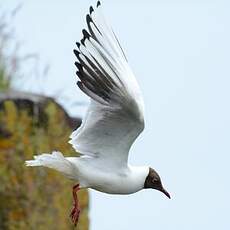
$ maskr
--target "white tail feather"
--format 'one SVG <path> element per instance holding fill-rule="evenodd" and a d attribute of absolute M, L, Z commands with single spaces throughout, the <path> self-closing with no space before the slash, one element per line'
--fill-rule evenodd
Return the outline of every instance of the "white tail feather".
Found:
<path fill-rule="evenodd" d="M 54 169 L 62 173 L 66 176 L 72 179 L 76 179 L 76 167 L 69 161 L 63 156 L 61 152 L 59 152 L 55 151 L 50 154 L 45 153 L 40 155 L 34 156 L 34 160 L 31 160 L 25 161 L 26 166 L 32 166 L 30 167 L 38 166 L 42 166 Z"/>

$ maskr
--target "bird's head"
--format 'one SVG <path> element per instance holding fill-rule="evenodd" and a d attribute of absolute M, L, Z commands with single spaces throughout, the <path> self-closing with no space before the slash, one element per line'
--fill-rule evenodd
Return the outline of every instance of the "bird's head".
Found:
<path fill-rule="evenodd" d="M 170 199 L 171 198 L 169 193 L 165 190 L 162 184 L 160 177 L 156 171 L 150 167 L 149 169 L 149 173 L 147 177 L 146 178 L 144 185 L 144 188 L 150 188 L 155 189 L 162 192 L 163 193 Z"/>

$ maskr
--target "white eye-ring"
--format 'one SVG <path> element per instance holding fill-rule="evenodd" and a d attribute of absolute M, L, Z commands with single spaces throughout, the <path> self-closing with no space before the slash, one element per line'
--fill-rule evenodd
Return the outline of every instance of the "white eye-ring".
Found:
<path fill-rule="evenodd" d="M 157 182 L 158 180 L 159 179 L 155 178 L 154 177 L 153 182 Z"/>

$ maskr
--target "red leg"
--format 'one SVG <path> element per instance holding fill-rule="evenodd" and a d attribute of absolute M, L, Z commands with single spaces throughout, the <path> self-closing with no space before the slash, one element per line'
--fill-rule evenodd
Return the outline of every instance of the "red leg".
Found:
<path fill-rule="evenodd" d="M 80 185 L 78 184 L 74 186 L 72 191 L 73 195 L 73 201 L 74 201 L 72 210 L 71 211 L 70 218 L 71 216 L 72 221 L 76 227 L 76 225 L 77 225 L 80 214 L 80 210 L 79 203 L 77 195 L 77 193 L 80 189 Z"/>

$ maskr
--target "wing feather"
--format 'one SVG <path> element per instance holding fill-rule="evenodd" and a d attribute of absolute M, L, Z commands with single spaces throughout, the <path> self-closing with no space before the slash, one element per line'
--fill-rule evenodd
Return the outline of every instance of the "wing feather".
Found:
<path fill-rule="evenodd" d="M 86 19 L 88 30 L 82 30 L 83 38 L 80 43 L 76 43 L 78 50 L 73 50 L 78 60 L 75 64 L 77 68 L 77 75 L 79 79 L 77 85 L 85 94 L 89 96 L 91 100 L 89 108 L 80 128 L 72 133 L 70 142 L 77 151 L 84 155 L 102 159 L 107 165 L 119 167 L 123 167 L 127 166 L 128 155 L 131 145 L 142 131 L 144 127 L 143 106 L 143 102 L 139 87 L 133 74 L 127 62 L 127 60 L 118 40 L 111 27 L 106 22 L 100 10 L 101 6 L 99 1 L 95 11 L 92 6 L 87 14 Z"/>

